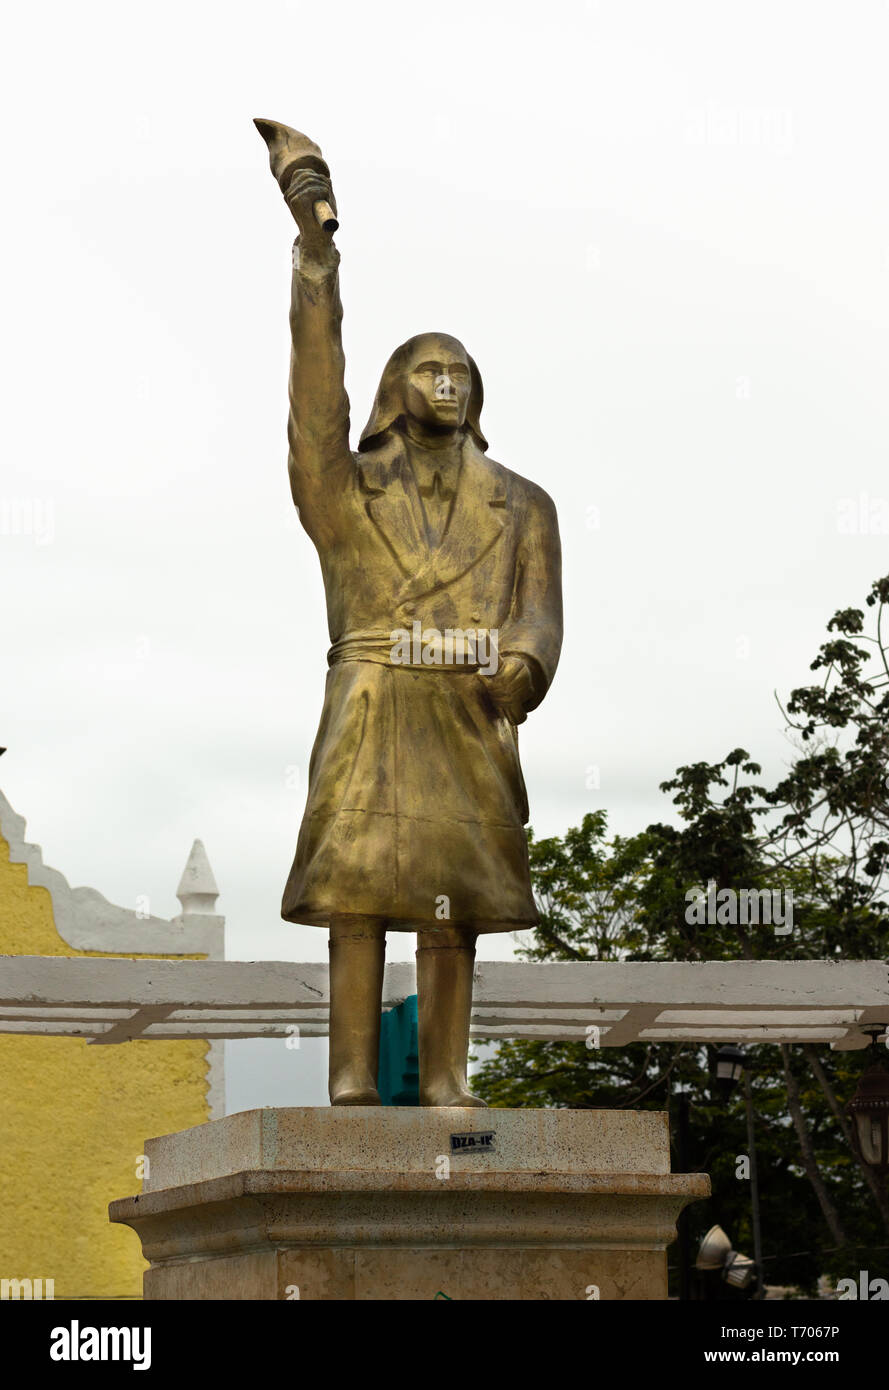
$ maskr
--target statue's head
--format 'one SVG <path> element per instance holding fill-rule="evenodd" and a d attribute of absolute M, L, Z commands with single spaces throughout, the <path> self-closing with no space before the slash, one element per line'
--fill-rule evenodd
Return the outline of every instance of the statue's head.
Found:
<path fill-rule="evenodd" d="M 479 419 L 483 401 L 482 381 L 475 363 L 458 340 L 446 334 L 426 333 L 412 338 L 395 350 L 385 367 L 369 420 L 361 436 L 358 450 L 366 451 L 381 443 L 393 429 L 403 428 L 407 420 L 411 418 L 429 430 L 468 430 L 483 451 L 488 446 L 481 432 Z"/>

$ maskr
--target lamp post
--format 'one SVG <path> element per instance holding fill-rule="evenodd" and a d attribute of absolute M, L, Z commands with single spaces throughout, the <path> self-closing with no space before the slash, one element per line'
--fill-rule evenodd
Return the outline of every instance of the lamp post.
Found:
<path fill-rule="evenodd" d="M 743 1079 L 746 1117 L 754 1247 L 754 1259 L 756 1270 L 756 1291 L 753 1296 L 760 1300 L 764 1298 L 763 1267 L 759 1194 L 753 1104 L 749 1073 L 751 1061 L 738 1046 L 727 1044 L 719 1048 L 716 1057 L 716 1085 L 726 1099 L 733 1091 L 739 1080 Z"/>
<path fill-rule="evenodd" d="M 678 1252 L 679 1262 L 679 1301 L 687 1301 L 692 1297 L 691 1278 L 691 1242 L 689 1226 L 689 1209 L 686 1205 L 681 1212 L 677 1221 Z M 678 1134 L 677 1155 L 679 1172 L 684 1173 L 688 1172 L 689 1156 L 690 1101 L 688 1092 L 680 1091 L 678 1095 Z"/>
<path fill-rule="evenodd" d="M 889 1171 L 889 1075 L 882 1065 L 877 1047 L 877 1037 L 885 1029 L 865 1029 L 872 1035 L 871 1065 L 861 1075 L 855 1095 L 847 1104 L 846 1108 L 855 1147 L 862 1161 L 882 1176 Z"/>

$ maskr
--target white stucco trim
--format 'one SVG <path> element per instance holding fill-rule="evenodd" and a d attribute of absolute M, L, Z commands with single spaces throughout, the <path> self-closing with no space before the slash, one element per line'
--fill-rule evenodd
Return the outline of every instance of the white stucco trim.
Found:
<path fill-rule="evenodd" d="M 26 820 L 15 812 L 4 794 L 0 791 L 0 832 L 9 845 L 10 862 L 27 865 L 28 885 L 46 887 L 52 899 L 54 923 L 59 936 L 74 950 L 101 954 L 147 954 L 171 957 L 202 954 L 215 961 L 224 960 L 224 917 L 213 912 L 217 888 L 202 845 L 195 841 L 178 889 L 184 911 L 170 920 L 114 905 L 95 889 L 84 887 L 72 888 L 62 873 L 44 864 L 41 847 L 25 840 Z M 208 1103 L 211 1119 L 221 1118 L 225 1114 L 224 1051 L 222 1043 L 208 1040 L 207 1067 Z"/>
<path fill-rule="evenodd" d="M 89 887 L 72 888 L 62 873 L 44 864 L 41 848 L 25 839 L 26 820 L 15 812 L 4 795 L 0 791 L 0 831 L 9 844 L 11 862 L 27 864 L 29 884 L 45 887 L 52 896 L 55 926 L 62 939 L 75 950 L 105 953 L 159 953 L 173 956 L 202 953 L 214 960 L 224 957 L 224 917 L 204 913 L 164 919 L 151 915 L 141 916 L 134 910 L 112 904 L 100 893 Z"/>

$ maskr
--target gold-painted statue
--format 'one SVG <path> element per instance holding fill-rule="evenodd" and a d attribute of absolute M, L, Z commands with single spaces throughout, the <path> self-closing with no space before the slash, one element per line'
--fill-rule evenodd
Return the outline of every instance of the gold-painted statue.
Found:
<path fill-rule="evenodd" d="M 541 488 L 488 458 L 481 426 L 482 381 L 475 363 L 457 338 L 430 332 L 406 341 L 390 357 L 356 453 L 350 449 L 336 249 L 331 238 L 339 223 L 329 173 L 317 145 L 284 125 L 259 119 L 276 177 L 299 228 L 292 273 L 289 468 L 293 499 L 322 564 L 331 643 L 325 702 L 311 760 L 307 804 L 281 910 L 285 920 L 330 927 L 330 1100 L 334 1105 L 375 1105 L 386 930 L 417 932 L 420 1100 L 424 1106 L 482 1106 L 468 1089 L 466 1075 L 476 938 L 479 934 L 528 928 L 538 920 L 530 883 L 525 827 L 528 809 L 517 744 L 517 727 L 542 700 L 555 673 L 562 637 L 560 544 L 554 503 Z"/>

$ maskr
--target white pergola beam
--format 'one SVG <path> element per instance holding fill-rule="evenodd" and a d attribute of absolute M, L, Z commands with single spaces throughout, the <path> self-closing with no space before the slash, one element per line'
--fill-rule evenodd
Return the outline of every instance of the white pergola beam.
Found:
<path fill-rule="evenodd" d="M 863 1029 L 889 1026 L 889 970 L 884 962 L 762 961 L 694 964 L 666 962 L 477 963 L 474 987 L 472 1037 L 588 1041 L 592 1047 L 616 1047 L 639 1041 L 827 1042 L 841 1050 L 861 1048 L 870 1042 Z M 328 1024 L 328 967 L 325 963 L 189 961 L 70 957 L 0 957 L 0 1033 L 80 1037 L 101 1045 L 140 1039 L 226 1039 L 326 1035 Z M 415 991 L 414 966 L 395 962 L 386 968 L 383 1007 L 393 1007 Z"/>

